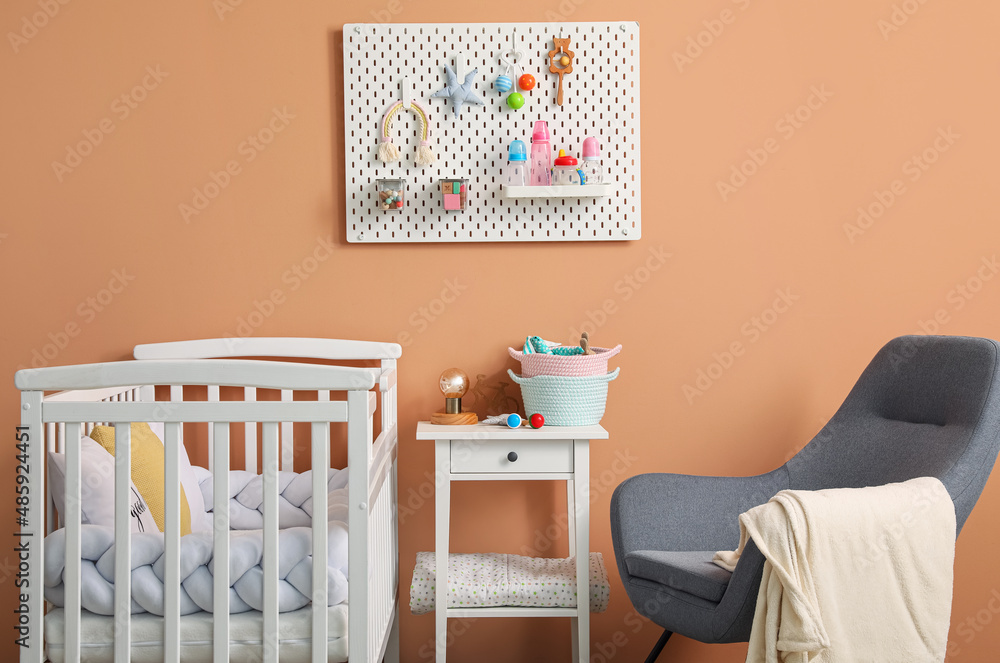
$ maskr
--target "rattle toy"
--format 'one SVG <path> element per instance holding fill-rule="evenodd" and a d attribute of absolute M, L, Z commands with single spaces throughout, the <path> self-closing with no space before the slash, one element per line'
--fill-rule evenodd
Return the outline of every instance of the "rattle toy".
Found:
<path fill-rule="evenodd" d="M 463 412 L 461 400 L 469 388 L 469 378 L 465 372 L 457 368 L 451 368 L 444 371 L 439 378 L 439 387 L 445 397 L 445 410 L 441 412 L 435 412 L 431 417 L 431 423 L 441 425 L 470 425 L 478 423 L 478 418 L 475 412 Z"/>
<path fill-rule="evenodd" d="M 557 97 L 557 104 L 563 106 L 563 76 L 572 72 L 572 59 L 576 55 L 569 49 L 570 43 L 570 38 L 557 38 L 553 37 L 554 50 L 548 52 L 550 62 L 549 71 L 558 75 L 559 79 Z"/>
<path fill-rule="evenodd" d="M 505 67 L 505 71 L 494 80 L 494 86 L 501 93 L 508 93 L 513 86 L 513 81 L 510 75 L 512 68 L 519 77 L 518 82 L 520 89 L 527 91 L 534 87 L 534 78 L 529 74 L 524 74 L 518 64 L 523 55 L 523 51 L 511 50 L 500 54 L 500 61 Z M 515 91 L 506 98 L 506 105 L 513 110 L 521 109 L 525 102 L 523 95 Z M 530 85 L 526 84 L 530 81 Z"/>
<path fill-rule="evenodd" d="M 536 413 L 531 415 L 528 419 L 524 419 L 516 412 L 511 414 L 502 414 L 489 417 L 483 420 L 483 424 L 503 424 L 511 428 L 517 428 L 529 425 L 534 429 L 538 429 L 544 426 L 545 421 L 543 415 Z"/>
<path fill-rule="evenodd" d="M 434 163 L 436 158 L 432 151 L 429 130 L 430 125 L 427 112 L 421 105 L 409 99 L 409 89 L 405 78 L 402 86 L 404 99 L 392 103 L 384 114 L 380 131 L 381 141 L 378 150 L 378 157 L 385 163 L 399 161 L 401 157 L 398 147 L 394 145 L 390 134 L 393 121 L 400 111 L 408 111 L 413 113 L 417 116 L 420 127 L 420 134 L 421 140 L 416 152 L 415 161 L 416 165 L 429 165 Z"/>
<path fill-rule="evenodd" d="M 456 70 L 452 69 L 449 65 L 445 64 L 447 83 L 445 87 L 432 95 L 432 98 L 449 98 L 452 105 L 453 116 L 457 119 L 461 115 L 463 104 L 485 105 L 484 101 L 477 96 L 473 90 L 475 76 L 478 72 L 477 68 L 464 75 L 464 61 L 458 55 L 455 59 L 456 63 Z M 460 84 L 459 78 L 463 79 Z"/>

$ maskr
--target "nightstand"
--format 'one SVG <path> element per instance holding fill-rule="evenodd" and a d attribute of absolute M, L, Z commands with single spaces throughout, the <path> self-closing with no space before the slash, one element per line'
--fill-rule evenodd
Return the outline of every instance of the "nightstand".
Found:
<path fill-rule="evenodd" d="M 418 422 L 416 440 L 435 440 L 435 474 L 438 478 L 435 500 L 435 561 L 437 582 L 435 588 L 436 663 L 444 663 L 446 659 L 447 619 L 462 617 L 569 617 L 571 621 L 572 643 L 572 660 L 576 663 L 590 661 L 589 537 L 589 441 L 609 439 L 608 432 L 599 425 L 577 427 L 509 428 L 497 425 L 449 426 Z M 450 507 L 450 482 L 455 481 L 492 481 L 497 480 L 551 480 L 566 481 L 568 516 L 569 554 L 576 557 L 577 608 L 518 607 L 447 608 Z"/>

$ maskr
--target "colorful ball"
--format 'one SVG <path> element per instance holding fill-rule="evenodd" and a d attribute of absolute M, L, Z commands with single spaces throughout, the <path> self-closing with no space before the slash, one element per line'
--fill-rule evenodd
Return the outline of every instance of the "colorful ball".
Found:
<path fill-rule="evenodd" d="M 528 91 L 534 88 L 536 83 L 535 78 L 530 74 L 523 74 L 518 80 L 519 87 L 523 90 Z"/>
<path fill-rule="evenodd" d="M 529 420 L 531 427 L 536 429 L 541 428 L 544 424 L 544 416 L 538 413 L 535 413 L 530 416 Z"/>
<path fill-rule="evenodd" d="M 518 428 L 521 424 L 522 421 L 520 415 L 514 413 L 507 416 L 507 418 L 505 422 L 508 427 L 513 428 Z"/>
<path fill-rule="evenodd" d="M 505 75 L 501 74 L 494 81 L 494 87 L 501 93 L 506 93 L 511 89 L 513 82 L 510 77 Z"/>
<path fill-rule="evenodd" d="M 525 101 L 523 96 L 519 93 L 515 92 L 510 94 L 507 98 L 506 102 L 508 107 L 514 110 L 520 109 L 524 105 Z"/>

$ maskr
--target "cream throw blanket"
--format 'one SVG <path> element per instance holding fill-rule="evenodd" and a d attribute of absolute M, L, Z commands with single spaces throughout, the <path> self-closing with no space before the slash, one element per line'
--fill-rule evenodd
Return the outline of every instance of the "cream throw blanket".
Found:
<path fill-rule="evenodd" d="M 866 661 L 882 663 L 945 661 L 951 609 L 956 522 L 953 503 L 943 484 L 935 478 L 920 478 L 901 483 L 869 488 L 810 491 L 786 490 L 740 516 L 741 534 L 738 550 L 717 552 L 713 561 L 732 572 L 749 538 L 753 540 L 766 558 L 752 628 L 746 663 L 856 663 Z"/>

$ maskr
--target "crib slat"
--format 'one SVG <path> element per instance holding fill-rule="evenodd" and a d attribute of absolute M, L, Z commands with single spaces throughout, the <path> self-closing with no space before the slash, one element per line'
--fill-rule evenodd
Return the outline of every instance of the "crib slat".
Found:
<path fill-rule="evenodd" d="M 184 398 L 183 385 L 171 385 L 169 388 L 169 397 L 171 402 L 183 402 Z M 184 443 L 184 425 L 181 423 L 179 430 L 179 443 L 182 447 Z M 150 387 L 151 391 L 148 401 L 155 402 L 155 387 Z M 160 404 L 157 404 L 158 407 L 164 407 Z"/>
<path fill-rule="evenodd" d="M 255 474 L 257 473 L 257 426 L 256 422 L 245 422 L 245 470 Z M 256 387 L 244 387 L 244 402 L 256 402 Z"/>
<path fill-rule="evenodd" d="M 263 559 L 263 663 L 278 663 L 278 512 L 278 485 L 277 481 L 278 463 L 278 423 L 266 422 L 263 426 L 263 447 L 262 451 L 263 469 L 263 542 L 264 546 Z"/>
<path fill-rule="evenodd" d="M 290 472 L 294 470 L 294 451 L 293 424 L 289 421 L 283 421 L 281 425 L 281 470 Z M 281 402 L 293 402 L 293 390 L 281 390 Z"/>
<path fill-rule="evenodd" d="M 52 497 L 51 491 L 46 491 L 46 535 L 57 529 L 59 525 L 58 521 L 57 513 L 54 507 L 54 501 Z M 56 432 L 56 428 L 57 424 L 51 423 L 45 424 L 45 438 L 48 452 L 53 452 L 64 453 L 63 449 L 58 447 L 58 440 Z M 65 518 L 65 514 L 58 514 L 60 516 Z M 64 425 L 59 424 L 60 428 Z"/>
<path fill-rule="evenodd" d="M 213 621 L 213 663 L 221 663 L 229 661 L 230 576 L 229 571 L 230 550 L 229 477 L 229 425 L 225 423 L 215 423 L 209 427 L 213 434 L 214 457 L 217 462 L 217 469 L 214 473 L 214 552 Z"/>
<path fill-rule="evenodd" d="M 210 471 L 214 471 L 215 462 L 214 455 L 215 448 L 214 441 L 214 426 L 212 422 L 208 422 L 208 447 L 209 455 L 208 462 Z M 220 399 L 220 389 L 218 385 L 207 385 L 207 402 L 218 402 Z M 227 472 L 229 468 L 227 463 L 225 467 Z"/>
<path fill-rule="evenodd" d="M 370 661 L 372 634 L 377 627 L 367 628 L 368 623 L 374 624 L 370 608 L 368 583 L 370 538 L 369 531 L 370 507 L 368 503 L 370 492 L 369 476 L 371 463 L 372 421 L 368 413 L 368 391 L 348 391 L 348 458 L 349 526 L 348 548 L 349 570 L 348 587 L 350 612 L 361 617 L 350 618 L 348 644 L 350 661 Z"/>
<path fill-rule="evenodd" d="M 328 643 L 328 535 L 328 470 L 330 462 L 329 423 L 312 423 L 311 439 L 312 443 L 312 495 L 313 499 L 312 530 L 312 566 L 313 572 L 312 595 L 312 663 L 322 663 L 327 661 Z"/>
<path fill-rule="evenodd" d="M 131 637 L 130 631 L 131 621 L 131 524 L 130 507 L 132 498 L 130 487 L 131 465 L 131 422 L 116 422 L 115 428 L 115 589 L 114 610 L 115 614 L 114 631 L 114 651 L 115 663 L 126 663 L 130 662 Z"/>
<path fill-rule="evenodd" d="M 180 484 L 179 470 L 180 462 L 179 423 L 165 423 L 164 428 L 165 479 L 164 563 L 164 660 L 168 663 L 179 663 L 180 659 Z"/>
<path fill-rule="evenodd" d="M 67 423 L 64 430 L 76 443 L 67 444 L 65 456 L 66 479 L 65 477 L 64 515 L 66 540 L 64 585 L 65 593 L 64 613 L 65 617 L 65 651 L 66 661 L 80 660 L 81 608 L 81 470 L 80 423 Z"/>

